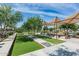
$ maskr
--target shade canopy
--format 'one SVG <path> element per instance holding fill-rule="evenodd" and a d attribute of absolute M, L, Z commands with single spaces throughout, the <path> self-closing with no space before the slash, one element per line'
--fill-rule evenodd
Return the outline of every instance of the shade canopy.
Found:
<path fill-rule="evenodd" d="M 50 23 L 58 23 L 62 21 L 57 17 L 53 19 Z"/>
<path fill-rule="evenodd" d="M 44 22 L 43 25 L 49 25 L 49 26 L 54 24 L 57 23 L 61 22 L 61 20 L 57 17 L 55 18 L 51 20 L 53 21 L 48 22 Z"/>
<path fill-rule="evenodd" d="M 65 24 L 70 24 L 75 23 L 79 23 L 79 13 L 75 13 L 74 15 L 70 16 L 64 20 L 61 20 L 57 17 L 53 19 L 51 20 L 53 21 L 48 22 L 44 22 L 43 25 L 47 25 L 48 26 L 52 25 L 56 23 L 59 23 L 60 25 Z"/>
<path fill-rule="evenodd" d="M 69 17 L 63 21 L 62 20 L 62 24 L 66 23 L 70 24 L 79 22 L 79 13 L 77 13 Z"/>

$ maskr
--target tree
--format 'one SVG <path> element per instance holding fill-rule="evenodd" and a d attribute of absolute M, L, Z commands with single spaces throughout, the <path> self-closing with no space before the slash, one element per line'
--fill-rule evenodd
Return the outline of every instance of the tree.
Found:
<path fill-rule="evenodd" d="M 50 31 L 54 30 L 52 29 L 54 28 L 49 28 Z"/>
<path fill-rule="evenodd" d="M 43 28 L 45 34 L 48 29 L 48 27 L 46 26 L 43 27 Z"/>
<path fill-rule="evenodd" d="M 70 24 L 71 26 L 70 27 L 72 31 L 77 31 L 79 29 L 79 25 L 75 24 Z"/>
<path fill-rule="evenodd" d="M 68 36 L 69 31 L 68 33 L 69 30 L 75 31 L 79 29 L 77 28 L 79 28 L 77 24 L 64 24 L 59 27 L 62 29 L 64 29 L 66 35 L 66 39 Z"/>
<path fill-rule="evenodd" d="M 28 30 L 29 31 L 30 31 L 35 34 L 35 32 L 39 32 L 41 30 L 42 26 L 42 19 L 39 17 L 29 17 L 31 18 L 27 18 L 29 19 L 24 23 L 22 27 Z"/>
<path fill-rule="evenodd" d="M 1 30 L 2 34 L 1 32 L 0 34 L 4 36 L 6 34 L 7 36 L 8 31 L 5 29 L 12 29 L 12 31 L 15 27 L 15 26 L 17 23 L 18 22 L 22 20 L 22 14 L 18 11 L 13 11 L 11 7 L 12 6 L 10 6 L 6 4 L 2 4 L 1 6 L 0 4 L 0 25 L 2 26 L 3 24 L 4 27 L 2 32 Z"/>
<path fill-rule="evenodd" d="M 21 19 L 22 21 L 22 16 L 20 12 L 18 11 L 13 12 L 12 8 L 11 7 L 11 6 L 4 4 L 5 5 L 2 4 L 0 8 L 0 19 L 2 22 L 3 25 L 4 23 L 4 29 L 6 29 L 8 27 L 14 27 L 18 21 L 19 22 Z"/>
<path fill-rule="evenodd" d="M 65 29 L 64 30 L 66 37 L 64 38 L 68 38 L 68 30 L 70 29 L 69 26 L 70 28 L 70 24 L 64 24 L 60 26 L 61 29 Z"/>
<path fill-rule="evenodd" d="M 18 23 L 17 22 L 24 20 L 22 18 L 22 16 L 21 12 L 17 11 L 11 16 L 11 18 L 9 24 L 10 27 L 16 27 L 14 26 Z"/>
<path fill-rule="evenodd" d="M 4 29 L 6 27 L 10 18 L 11 7 L 6 5 L 1 5 L 0 10 L 0 17 L 4 25 Z"/>

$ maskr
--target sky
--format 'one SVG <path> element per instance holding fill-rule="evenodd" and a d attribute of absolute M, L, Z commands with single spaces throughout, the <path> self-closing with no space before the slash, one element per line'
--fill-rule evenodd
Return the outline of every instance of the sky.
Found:
<path fill-rule="evenodd" d="M 48 22 L 52 20 L 56 17 L 57 17 L 61 20 L 63 20 L 69 16 L 73 15 L 74 13 L 79 12 L 79 4 L 77 3 L 19 3 L 21 4 L 15 3 L 9 3 L 11 4 L 7 4 L 11 6 L 14 11 L 20 11 L 22 13 L 23 17 L 23 21 L 19 22 L 18 22 L 16 26 L 19 27 L 25 22 L 26 22 L 29 17 L 35 16 L 39 16 L 44 20 Z"/>

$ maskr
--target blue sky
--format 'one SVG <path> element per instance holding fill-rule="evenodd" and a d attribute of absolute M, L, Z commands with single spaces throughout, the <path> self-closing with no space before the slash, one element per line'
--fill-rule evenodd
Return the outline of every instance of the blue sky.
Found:
<path fill-rule="evenodd" d="M 27 22 L 28 17 L 35 16 L 39 16 L 43 19 L 48 22 L 50 21 L 57 16 L 58 17 L 62 20 L 63 20 L 67 17 L 72 15 L 77 12 L 79 12 L 79 4 L 77 3 L 68 3 L 70 4 L 66 3 L 28 3 L 20 4 L 14 3 L 16 4 L 8 4 L 11 5 L 14 11 L 20 11 L 22 13 L 23 17 L 23 21 L 19 22 L 17 25 L 17 27 L 20 27 L 26 20 Z"/>

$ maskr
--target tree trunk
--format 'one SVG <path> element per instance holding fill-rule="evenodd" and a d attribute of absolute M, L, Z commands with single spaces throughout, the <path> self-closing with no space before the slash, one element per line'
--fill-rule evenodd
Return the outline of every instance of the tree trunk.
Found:
<path fill-rule="evenodd" d="M 68 33 L 68 29 L 67 28 L 65 39 L 68 39 L 69 37 Z"/>

